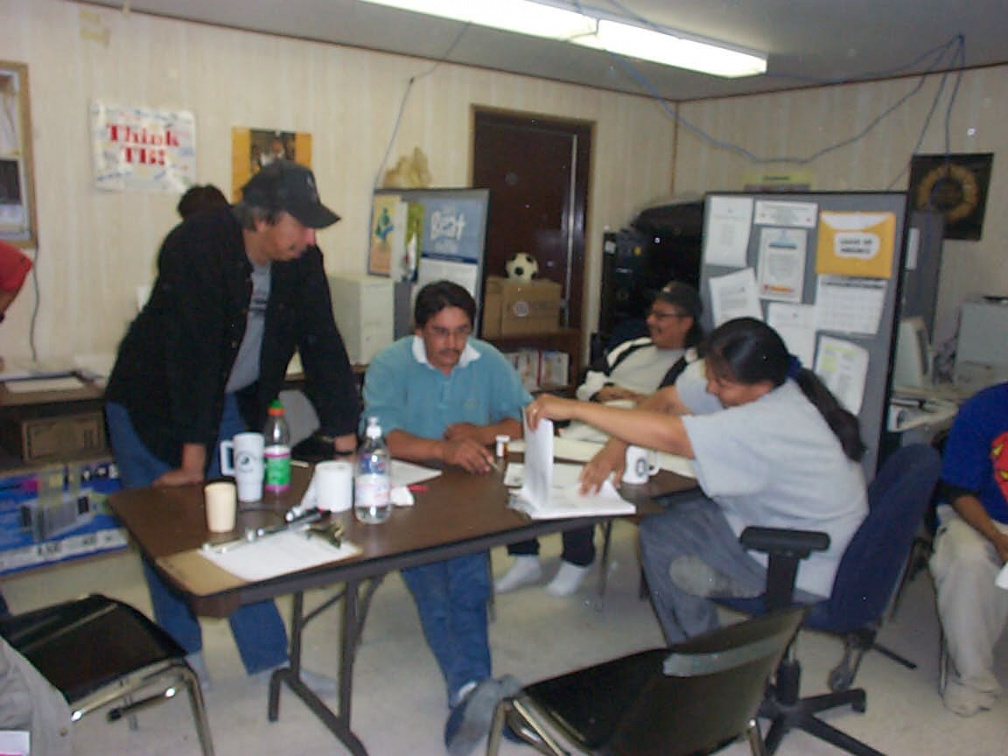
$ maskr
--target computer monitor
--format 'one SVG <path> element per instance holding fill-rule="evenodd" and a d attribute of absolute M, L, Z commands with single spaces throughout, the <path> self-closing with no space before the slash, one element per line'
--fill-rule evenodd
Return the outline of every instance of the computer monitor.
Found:
<path fill-rule="evenodd" d="M 931 383 L 932 371 L 931 350 L 926 327 L 921 317 L 911 317 L 900 320 L 897 339 L 892 381 L 893 387 L 923 388 Z"/>

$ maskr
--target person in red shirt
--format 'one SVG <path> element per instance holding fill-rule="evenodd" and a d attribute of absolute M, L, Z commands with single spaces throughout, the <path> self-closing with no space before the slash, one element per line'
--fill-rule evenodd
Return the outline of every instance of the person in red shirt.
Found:
<path fill-rule="evenodd" d="M 20 291 L 28 274 L 32 267 L 32 261 L 18 248 L 6 242 L 0 241 L 0 321 L 1 323 L 8 308 Z"/>

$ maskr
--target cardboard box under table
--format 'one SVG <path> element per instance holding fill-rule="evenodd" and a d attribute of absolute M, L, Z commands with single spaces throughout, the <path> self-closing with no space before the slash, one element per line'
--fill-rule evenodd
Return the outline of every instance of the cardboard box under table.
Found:
<path fill-rule="evenodd" d="M 483 312 L 482 336 L 489 337 L 556 332 L 558 328 L 562 288 L 559 284 L 546 280 L 521 281 L 487 276 Z"/>

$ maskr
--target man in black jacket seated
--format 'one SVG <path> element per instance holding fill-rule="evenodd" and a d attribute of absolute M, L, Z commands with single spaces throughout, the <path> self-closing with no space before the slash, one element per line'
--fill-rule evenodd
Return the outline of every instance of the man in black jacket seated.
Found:
<path fill-rule="evenodd" d="M 312 171 L 289 161 L 278 161 L 260 171 L 245 186 L 239 204 L 198 213 L 177 226 L 164 241 L 158 259 L 158 273 L 150 298 L 123 338 L 106 393 L 109 436 L 125 488 L 196 483 L 220 475 L 219 442 L 241 431 L 262 429 L 270 400 L 276 398 L 295 349 L 299 351 L 306 376 L 305 392 L 319 415 L 322 431 L 333 437 L 334 452 L 354 451 L 359 396 L 344 345 L 333 319 L 331 301 L 320 250 L 315 245 L 315 230 L 335 223 L 339 217 L 320 202 Z M 229 618 L 244 665 L 250 675 L 287 663 L 287 631 L 273 601 L 245 606 Z M 165 584 L 150 564 L 144 564 L 156 619 L 186 650 L 195 669 L 207 680 L 199 623 L 184 601 Z"/>

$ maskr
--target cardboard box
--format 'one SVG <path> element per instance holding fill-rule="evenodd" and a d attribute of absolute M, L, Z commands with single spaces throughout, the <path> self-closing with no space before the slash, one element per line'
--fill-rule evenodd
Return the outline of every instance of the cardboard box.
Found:
<path fill-rule="evenodd" d="M 101 412 L 89 412 L 71 415 L 31 418 L 26 418 L 3 424 L 3 446 L 27 462 L 47 461 L 76 456 L 101 453 L 106 450 L 106 444 L 104 420 Z"/>
<path fill-rule="evenodd" d="M 559 326 L 562 286 L 549 280 L 518 281 L 488 275 L 483 306 L 482 336 L 491 337 L 557 332 Z"/>
<path fill-rule="evenodd" d="M 108 495 L 121 489 L 117 468 L 111 458 L 92 461 L 44 466 L 37 469 L 0 476 L 0 575 L 106 551 L 123 548 L 127 545 L 127 534 L 107 509 L 105 502 Z"/>

